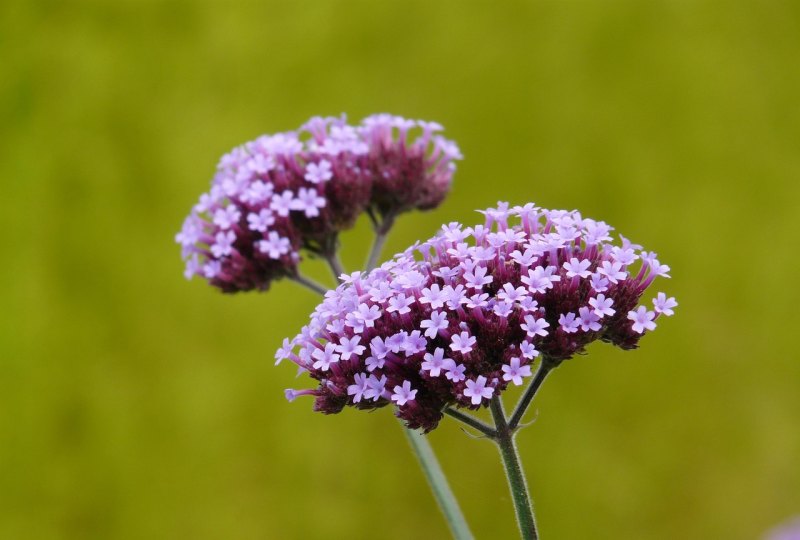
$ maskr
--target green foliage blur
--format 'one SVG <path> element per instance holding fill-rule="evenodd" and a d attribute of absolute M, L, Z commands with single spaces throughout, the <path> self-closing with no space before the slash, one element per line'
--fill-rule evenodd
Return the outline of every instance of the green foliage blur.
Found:
<path fill-rule="evenodd" d="M 800 217 L 800 4 L 793 2 L 594 2 L 346 1 L 248 2 L 5 0 L 0 8 L 0 539 L 446 539 L 447 530 L 391 412 L 312 414 L 310 400 L 284 401 L 283 388 L 306 386 L 290 366 L 273 367 L 273 350 L 304 323 L 318 299 L 285 281 L 266 294 L 222 295 L 199 280 L 185 282 L 174 236 L 190 207 L 209 184 L 218 157 L 232 147 L 263 133 L 294 129 L 312 115 L 347 113 L 354 122 L 375 111 L 439 121 L 464 152 L 452 193 L 440 210 L 404 216 L 393 232 L 386 255 L 432 234 L 443 222 L 480 222 L 474 211 L 500 200 L 579 210 L 657 252 L 673 273 L 662 285 L 681 305 L 634 353 L 599 345 L 558 369 L 535 402 L 536 421 L 518 437 L 542 533 L 545 539 L 751 539 L 800 510 L 800 365 L 796 348 Z M 511 503 L 496 450 L 447 421 L 430 436 L 478 539 L 516 537 Z M 351 270 L 362 264 L 371 236 L 365 222 L 345 236 L 343 259 Z M 311 264 L 309 274 L 328 280 L 323 268 Z"/>

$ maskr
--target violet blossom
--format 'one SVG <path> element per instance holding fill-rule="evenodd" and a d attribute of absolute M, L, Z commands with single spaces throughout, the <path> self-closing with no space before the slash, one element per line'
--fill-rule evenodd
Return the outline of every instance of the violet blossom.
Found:
<path fill-rule="evenodd" d="M 186 263 L 185 277 L 201 276 L 225 292 L 268 289 L 273 280 L 296 275 L 302 252 L 322 257 L 335 256 L 338 232 L 351 228 L 360 214 L 367 212 L 378 227 L 380 219 L 386 229 L 397 215 L 414 209 L 425 210 L 439 206 L 449 190 L 456 161 L 462 158 L 457 146 L 440 135 L 441 126 L 431 122 L 409 120 L 385 113 L 366 117 L 358 126 L 347 125 L 345 118 L 313 118 L 296 131 L 262 136 L 236 148 L 221 158 L 209 192 L 202 195 L 176 236 Z"/>
<path fill-rule="evenodd" d="M 634 349 L 644 334 L 655 329 L 661 316 L 670 316 L 677 302 L 660 292 L 653 300 L 654 310 L 638 303 L 655 278 L 668 276 L 669 267 L 622 236 L 618 245 L 612 243 L 609 225 L 583 217 L 576 211 L 544 210 L 529 204 L 512 208 L 500 202 L 498 207 L 484 211 L 485 224 L 467 228 L 455 223 L 447 224 L 438 235 L 399 254 L 370 273 L 351 273 L 337 289 L 328 292 L 302 331 L 276 354 L 277 361 L 290 359 L 319 383 L 317 387 L 302 394 L 315 396 L 314 410 L 335 414 L 348 405 L 368 410 L 394 404 L 396 415 L 412 428 L 435 429 L 447 407 L 478 409 L 503 392 L 509 384 L 520 385 L 531 375 L 531 365 L 538 356 L 556 365 L 583 351 L 590 342 L 605 341 L 624 349 Z M 301 393 L 291 391 L 287 395 L 293 398 Z"/>

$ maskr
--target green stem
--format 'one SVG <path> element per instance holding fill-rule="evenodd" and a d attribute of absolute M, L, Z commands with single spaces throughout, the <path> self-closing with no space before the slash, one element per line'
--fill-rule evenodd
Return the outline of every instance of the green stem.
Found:
<path fill-rule="evenodd" d="M 324 296 L 327 291 L 327 289 L 318 283 L 298 273 L 288 278 L 296 283 L 320 295 Z"/>
<path fill-rule="evenodd" d="M 499 448 L 515 508 L 516 516 L 522 540 L 537 540 L 538 538 L 532 504 L 530 499 L 524 474 L 514 440 L 514 431 L 507 422 L 502 403 L 496 395 L 491 402 L 490 407 L 496 427 L 496 436 L 495 441 Z"/>
<path fill-rule="evenodd" d="M 538 391 L 550 371 L 555 368 L 558 364 L 551 361 L 547 358 L 543 357 L 540 365 L 531 382 L 515 408 L 508 423 L 509 428 L 513 431 L 516 430 L 530 403 Z"/>
<path fill-rule="evenodd" d="M 369 272 L 377 266 L 380 255 L 394 222 L 394 215 L 387 214 L 379 225 L 375 225 L 375 236 L 365 267 L 365 271 Z"/>
<path fill-rule="evenodd" d="M 343 266 L 337 252 L 333 252 L 333 253 L 325 256 L 326 260 L 336 281 L 337 287 L 340 283 L 340 276 L 345 273 Z"/>
<path fill-rule="evenodd" d="M 447 407 L 443 412 L 472 428 L 477 430 L 482 433 L 487 437 L 493 439 L 498 434 L 491 426 L 472 416 L 452 408 Z"/>
<path fill-rule="evenodd" d="M 445 517 L 453 537 L 457 540 L 473 540 L 472 535 L 463 514 L 442 470 L 427 438 L 419 432 L 403 427 L 411 447 L 418 460 L 436 500 Z"/>

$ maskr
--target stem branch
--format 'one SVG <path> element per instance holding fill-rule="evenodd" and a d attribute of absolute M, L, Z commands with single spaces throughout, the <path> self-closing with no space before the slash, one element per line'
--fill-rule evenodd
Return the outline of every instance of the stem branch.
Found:
<path fill-rule="evenodd" d="M 540 365 L 531 382 L 515 408 L 509 421 L 508 426 L 512 431 L 516 430 L 530 403 L 538 391 L 550 371 L 556 367 L 557 363 L 554 363 L 547 358 L 543 357 Z"/>
<path fill-rule="evenodd" d="M 289 279 L 310 290 L 320 295 L 324 296 L 327 291 L 327 289 L 318 283 L 298 273 L 289 277 Z"/>
<path fill-rule="evenodd" d="M 383 217 L 382 222 L 378 225 L 375 226 L 375 236 L 365 267 L 365 271 L 368 272 L 376 267 L 388 235 L 393 225 L 395 217 L 393 214 L 388 214 Z"/>
<path fill-rule="evenodd" d="M 447 407 L 443 412 L 448 415 L 476 430 L 482 433 L 487 437 L 491 439 L 495 438 L 497 434 L 495 430 L 491 426 L 472 416 L 452 408 Z"/>

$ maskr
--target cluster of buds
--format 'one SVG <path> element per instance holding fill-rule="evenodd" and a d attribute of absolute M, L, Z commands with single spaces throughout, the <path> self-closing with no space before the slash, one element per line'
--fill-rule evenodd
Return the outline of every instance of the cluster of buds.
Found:
<path fill-rule="evenodd" d="M 338 233 L 351 227 L 362 212 L 368 212 L 376 226 L 390 223 L 398 214 L 415 209 L 426 210 L 438 206 L 449 191 L 456 160 L 462 157 L 456 145 L 438 134 L 443 128 L 436 123 L 410 120 L 395 116 L 381 114 L 367 117 L 357 126 L 349 126 L 343 118 L 313 118 L 297 131 L 263 136 L 234 149 L 220 160 L 210 191 L 202 195 L 176 237 L 186 264 L 185 277 L 201 276 L 225 292 L 268 289 L 273 280 L 296 275 L 302 251 L 329 258 L 335 254 Z"/>
<path fill-rule="evenodd" d="M 642 295 L 657 277 L 668 277 L 669 268 L 658 261 L 655 255 L 621 237 L 615 246 L 606 223 L 583 218 L 578 212 L 540 209 L 531 204 L 511 208 L 500 202 L 497 208 L 484 210 L 485 224 L 467 228 L 455 222 L 442 227 L 440 234 L 403 252 L 370 273 L 351 273 L 337 289 L 328 292 L 298 336 L 284 342 L 275 359 L 290 359 L 319 384 L 308 390 L 287 390 L 287 399 L 307 394 L 315 397 L 315 411 L 337 414 L 347 405 L 368 410 L 394 404 L 398 416 L 411 428 L 434 429 L 448 407 L 478 409 L 511 385 L 522 385 L 531 374 L 531 365 L 540 354 L 552 365 L 568 359 L 598 339 L 626 349 L 635 348 L 643 334 L 654 329 L 659 316 L 670 316 L 676 300 L 658 292 L 650 307 L 638 304 Z"/>

